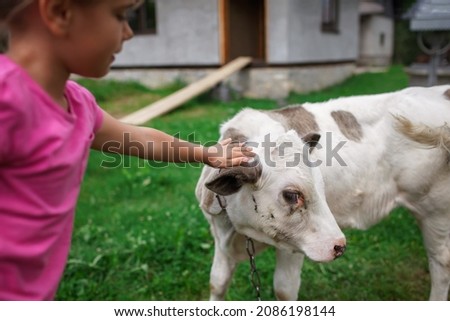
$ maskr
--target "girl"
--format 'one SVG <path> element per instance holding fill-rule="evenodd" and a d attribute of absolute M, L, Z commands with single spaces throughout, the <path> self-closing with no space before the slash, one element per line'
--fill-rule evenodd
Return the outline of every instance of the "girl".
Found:
<path fill-rule="evenodd" d="M 10 35 L 9 49 L 5 55 L 0 55 L 0 300 L 36 300 L 53 299 L 67 259 L 71 238 L 75 206 L 87 161 L 89 148 L 103 150 L 113 142 L 119 152 L 144 158 L 173 162 L 201 162 L 216 167 L 236 166 L 249 160 L 253 153 L 241 145 L 232 147 L 229 140 L 208 148 L 180 140 L 154 129 L 127 125 L 116 120 L 98 107 L 92 95 L 85 89 L 68 79 L 72 73 L 87 77 L 100 77 L 105 75 L 124 42 L 134 36 L 126 20 L 126 12 L 137 5 L 136 0 L 0 0 L 0 22 L 8 28 Z"/>

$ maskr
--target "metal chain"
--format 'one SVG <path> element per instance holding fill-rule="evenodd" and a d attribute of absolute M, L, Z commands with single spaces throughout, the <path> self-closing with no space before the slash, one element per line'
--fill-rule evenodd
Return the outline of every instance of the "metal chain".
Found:
<path fill-rule="evenodd" d="M 247 237 L 246 238 L 246 249 L 249 256 L 250 268 L 250 279 L 253 287 L 256 293 L 256 297 L 258 301 L 261 301 L 260 291 L 261 287 L 260 277 L 256 268 L 255 255 L 256 253 L 253 240 L 251 238 Z"/>

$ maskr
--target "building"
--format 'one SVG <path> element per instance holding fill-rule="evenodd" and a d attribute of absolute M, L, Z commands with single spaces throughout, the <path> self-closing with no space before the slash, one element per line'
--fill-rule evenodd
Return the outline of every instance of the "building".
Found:
<path fill-rule="evenodd" d="M 360 0 L 146 0 L 144 5 L 130 20 L 136 35 L 124 47 L 115 62 L 110 77 L 122 79 L 137 79 L 153 87 L 180 80 L 190 83 L 238 56 L 251 56 L 254 62 L 251 67 L 228 80 L 227 85 L 247 96 L 256 97 L 283 98 L 291 91 L 304 92 L 318 90 L 342 81 L 352 74 L 362 51 L 365 62 L 375 61 L 379 64 L 387 64 L 392 54 L 392 30 L 384 31 L 392 27 L 383 16 L 379 4 L 375 11 L 365 12 L 362 21 L 360 15 Z M 377 46 L 371 45 L 373 37 L 377 38 Z M 363 22 L 363 33 L 359 34 L 361 21 Z M 380 54 L 382 46 L 390 47 Z M 368 40 L 361 43 L 360 36 Z"/>
<path fill-rule="evenodd" d="M 392 1 L 386 0 L 362 0 L 359 5 L 360 22 L 359 53 L 358 64 L 372 66 L 387 66 L 391 64 L 394 50 L 394 28 L 393 5 Z"/>

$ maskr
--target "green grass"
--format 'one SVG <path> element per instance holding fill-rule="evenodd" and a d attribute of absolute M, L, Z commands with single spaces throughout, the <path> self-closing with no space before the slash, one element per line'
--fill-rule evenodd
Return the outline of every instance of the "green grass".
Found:
<path fill-rule="evenodd" d="M 289 102 L 294 103 L 305 101 L 310 102 L 316 102 L 344 96 L 374 94 L 386 92 L 402 89 L 408 86 L 408 76 L 403 70 L 403 66 L 393 66 L 385 72 L 371 73 L 364 73 L 350 78 L 342 83 L 319 92 L 314 92 L 306 94 L 291 94 L 289 98 Z"/>
<path fill-rule="evenodd" d="M 92 152 L 90 158 L 77 209 L 72 249 L 67 267 L 57 296 L 57 300 L 207 300 L 209 293 L 209 274 L 213 251 L 213 242 L 208 225 L 196 202 L 194 190 L 201 169 L 200 165 L 150 165 L 143 161 L 127 157 L 116 157 L 124 166 L 113 168 L 101 168 L 101 163 L 112 159 L 97 152 Z M 347 230 L 348 250 L 343 257 L 333 263 L 321 264 L 306 261 L 302 273 L 301 300 L 424 300 L 428 297 L 429 283 L 427 263 L 419 231 L 414 221 L 405 210 L 397 210 L 389 218 L 367 231 Z M 183 138 L 205 143 L 217 140 L 219 124 L 232 116 L 244 106 L 266 109 L 277 107 L 275 101 L 244 99 L 227 103 L 212 101 L 205 94 L 169 114 L 152 121 L 147 124 L 174 135 L 178 133 Z M 322 100 L 342 95 L 374 93 L 404 88 L 408 80 L 400 67 L 395 67 L 384 73 L 358 75 L 340 85 L 321 92 L 304 95 L 291 94 L 289 103 Z M 114 114 L 121 112 L 114 103 L 128 97 L 127 103 L 133 105 L 144 96 L 160 97 L 171 92 L 174 88 L 157 91 L 147 89 L 136 83 L 82 82 L 99 96 L 102 105 Z M 249 264 L 245 262 L 238 267 L 227 296 L 227 300 L 254 300 L 254 293 L 249 280 Z M 275 262 L 273 250 L 267 250 L 255 260 L 261 279 L 263 300 L 274 300 L 272 277 Z"/>

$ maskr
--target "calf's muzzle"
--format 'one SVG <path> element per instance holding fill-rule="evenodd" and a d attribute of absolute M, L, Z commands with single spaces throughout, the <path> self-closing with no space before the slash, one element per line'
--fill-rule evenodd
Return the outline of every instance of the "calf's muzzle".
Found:
<path fill-rule="evenodd" d="M 334 248 L 334 257 L 335 259 L 343 255 L 346 249 L 346 245 L 335 245 Z"/>

